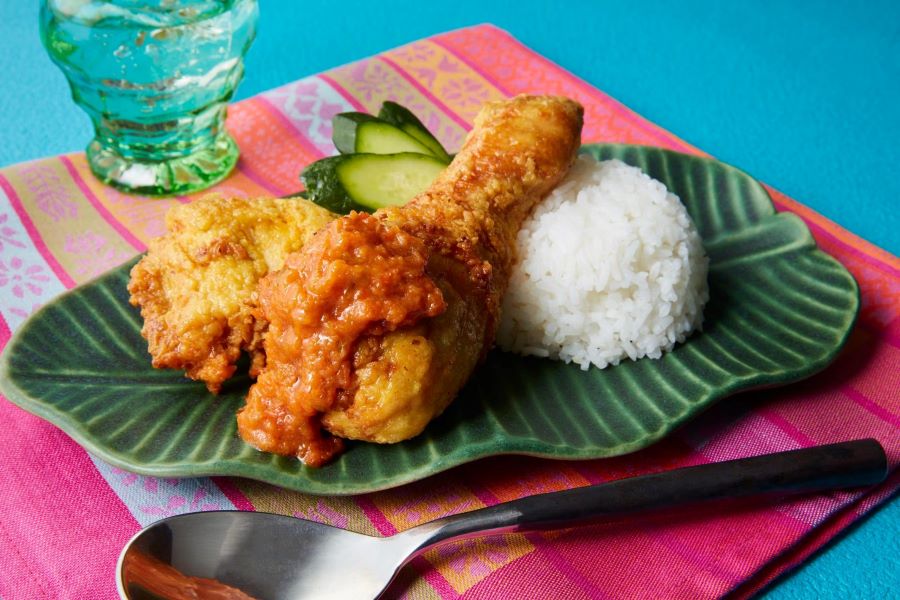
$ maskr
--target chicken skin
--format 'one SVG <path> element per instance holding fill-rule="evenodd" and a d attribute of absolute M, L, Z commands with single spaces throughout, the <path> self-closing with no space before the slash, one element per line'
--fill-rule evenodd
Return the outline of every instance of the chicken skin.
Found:
<path fill-rule="evenodd" d="M 580 144 L 583 108 L 571 100 L 556 97 L 524 96 L 485 105 L 458 156 L 427 190 L 402 207 L 383 208 L 372 215 L 353 213 L 329 224 L 299 252 L 287 256 L 284 267 L 260 280 L 258 316 L 270 322 L 265 344 L 267 361 L 237 418 L 240 437 L 261 450 L 296 456 L 312 467 L 323 464 L 341 450 L 341 437 L 389 444 L 415 436 L 450 403 L 493 344 L 501 302 L 515 257 L 517 231 L 535 204 L 556 186 L 571 166 Z"/>
<path fill-rule="evenodd" d="M 144 322 L 142 333 L 147 340 L 154 368 L 184 369 L 189 378 L 204 381 L 211 392 L 217 393 L 224 381 L 232 375 L 242 350 L 248 351 L 252 358 L 251 372 L 258 371 L 264 361 L 261 339 L 266 324 L 255 319 L 251 301 L 259 279 L 270 271 L 280 269 L 287 255 L 302 248 L 317 230 L 337 216 L 307 200 L 263 198 L 255 199 L 209 197 L 175 207 L 166 214 L 167 234 L 150 242 L 147 254 L 133 268 L 128 286 L 131 304 L 140 307 Z"/>

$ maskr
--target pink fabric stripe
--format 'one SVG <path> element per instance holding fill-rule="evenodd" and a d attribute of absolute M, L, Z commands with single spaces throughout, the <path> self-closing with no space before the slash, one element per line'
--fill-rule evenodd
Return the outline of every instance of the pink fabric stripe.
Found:
<path fill-rule="evenodd" d="M 11 331 L 1 312 L 0 315 L 0 351 L 2 351 L 11 337 Z"/>
<path fill-rule="evenodd" d="M 233 484 L 229 478 L 225 477 L 211 477 L 214 483 L 238 510 L 256 511 L 256 509 L 250 500 Z"/>
<path fill-rule="evenodd" d="M 841 388 L 841 392 L 851 399 L 854 402 L 869 412 L 886 422 L 897 428 L 900 428 L 900 417 L 892 413 L 883 407 L 874 402 L 863 394 L 852 387 L 848 385 Z"/>
<path fill-rule="evenodd" d="M 0 521 L 0 547 L 11 549 L 12 552 L 7 551 L 0 554 L 0 571 L 9 574 L 14 573 L 25 579 L 24 584 L 18 583 L 14 585 L 11 581 L 7 584 L 0 578 L 0 593 L 2 597 L 10 599 L 17 598 L 41 598 L 48 599 L 52 598 L 52 593 L 44 584 L 45 574 L 37 572 L 29 557 L 23 555 L 13 534 L 6 530 L 2 521 Z"/>
<path fill-rule="evenodd" d="M 659 528 L 652 532 L 655 540 L 669 550 L 686 561 L 700 568 L 733 586 L 743 579 L 743 575 L 724 568 L 728 563 L 717 557 L 713 557 L 704 554 L 696 548 L 681 540 L 676 536 Z"/>
<path fill-rule="evenodd" d="M 869 255 L 836 235 L 816 222 L 808 218 L 798 215 L 816 235 L 826 238 L 830 241 L 841 247 L 842 251 L 852 255 L 869 266 L 885 273 L 893 277 L 900 277 L 900 270 Z M 774 204 L 779 211 L 791 212 L 790 208 L 784 204 L 772 198 Z"/>
<path fill-rule="evenodd" d="M 802 432 L 794 425 L 770 409 L 759 410 L 758 415 L 767 420 L 771 423 L 776 426 L 795 441 L 802 447 L 807 447 L 816 445 L 816 441 L 809 437 Z"/>
<path fill-rule="evenodd" d="M 611 598 L 585 577 L 563 556 L 554 548 L 552 544 L 542 539 L 536 535 L 529 535 L 528 538 L 540 555 L 551 564 L 563 575 L 582 590 L 585 594 L 592 598 L 601 599 Z"/>
<path fill-rule="evenodd" d="M 331 87 L 358 111 L 366 112 L 366 108 L 356 97 L 351 94 L 333 78 L 326 74 L 319 74 L 317 77 L 328 84 Z"/>
<path fill-rule="evenodd" d="M 7 599 L 112 598 L 116 595 L 113 574 L 119 550 L 139 528 L 138 524 L 96 469 L 85 451 L 59 429 L 40 419 L 23 411 L 0 397 L 0 461 L 4 466 L 0 474 L 0 553 L 0 597 Z"/>
<path fill-rule="evenodd" d="M 603 102 L 610 104 L 619 113 L 626 116 L 628 120 L 639 127 L 647 133 L 659 139 L 664 140 L 671 146 L 681 151 L 694 154 L 698 152 L 665 130 L 651 123 L 618 101 L 602 92 L 582 79 L 551 61 L 520 42 L 505 30 L 486 24 L 484 27 L 504 37 L 511 43 L 516 46 L 549 69 L 555 71 L 577 83 L 585 92 L 596 98 L 601 98 Z"/>
<path fill-rule="evenodd" d="M 283 196 L 287 194 L 287 191 L 283 190 L 278 186 L 265 179 L 262 175 L 258 173 L 251 167 L 247 163 L 242 157 L 238 163 L 237 170 L 246 177 L 275 196 Z"/>
<path fill-rule="evenodd" d="M 457 114 L 429 91 L 407 72 L 392 60 L 383 55 L 379 55 L 375 58 L 388 65 L 421 93 L 433 104 L 468 132 L 471 128 L 471 124 Z"/>
<path fill-rule="evenodd" d="M 75 287 L 76 283 L 68 274 L 50 251 L 34 224 L 17 194 L 7 179 L 0 172 L 0 184 L 10 201 L 13 208 L 39 253 L 62 284 L 67 288 Z"/>
<path fill-rule="evenodd" d="M 262 96 L 256 96 L 252 101 L 256 102 L 268 113 L 272 116 L 286 129 L 294 134 L 293 138 L 313 156 L 322 156 L 323 153 L 309 140 L 305 136 L 289 118 L 266 98 Z"/>
<path fill-rule="evenodd" d="M 100 215 L 118 234 L 134 248 L 141 253 L 147 250 L 146 245 L 137 238 L 109 212 L 87 185 L 79 174 L 71 161 L 68 157 L 61 155 L 59 158 L 66 168 L 73 180 L 79 188 L 84 196 Z"/>
<path fill-rule="evenodd" d="M 357 505 L 361 508 L 368 519 L 379 532 L 382 536 L 388 536 L 397 533 L 396 528 L 375 505 L 372 501 L 369 496 L 362 495 L 355 498 Z"/>

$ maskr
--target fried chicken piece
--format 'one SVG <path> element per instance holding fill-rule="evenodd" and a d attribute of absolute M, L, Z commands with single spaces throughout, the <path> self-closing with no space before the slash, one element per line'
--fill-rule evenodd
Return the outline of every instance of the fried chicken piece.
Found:
<path fill-rule="evenodd" d="M 259 310 L 270 323 L 265 345 L 267 363 L 237 417 L 241 438 L 261 450 L 296 456 L 312 467 L 323 464 L 341 450 L 341 441 L 323 432 L 323 428 L 340 437 L 384 443 L 396 442 L 415 436 L 448 405 L 493 344 L 501 300 L 515 259 L 515 237 L 528 212 L 565 176 L 579 149 L 583 108 L 571 100 L 553 97 L 522 96 L 484 106 L 460 153 L 429 188 L 404 206 L 381 209 L 373 215 L 352 214 L 329 224 L 313 242 L 286 259 L 284 268 L 265 277 L 259 284 Z"/>
<path fill-rule="evenodd" d="M 133 268 L 128 286 L 131 305 L 140 306 L 144 321 L 142 332 L 156 368 L 184 369 L 189 378 L 204 381 L 211 392 L 218 393 L 222 383 L 232 375 L 242 349 L 251 353 L 251 375 L 259 370 L 264 362 L 261 339 L 266 323 L 255 318 L 250 300 L 261 277 L 282 267 L 286 256 L 302 248 L 315 232 L 337 216 L 307 200 L 265 198 L 249 199 L 208 196 L 190 204 L 174 206 L 166 215 L 167 234 L 150 242 L 148 252 Z"/>

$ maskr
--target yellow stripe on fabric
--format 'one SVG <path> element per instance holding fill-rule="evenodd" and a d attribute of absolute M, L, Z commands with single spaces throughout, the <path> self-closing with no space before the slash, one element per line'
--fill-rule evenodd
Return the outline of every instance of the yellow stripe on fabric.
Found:
<path fill-rule="evenodd" d="M 352 497 L 332 496 L 317 496 L 288 491 L 271 485 L 247 479 L 233 478 L 231 481 L 252 504 L 257 511 L 295 516 L 370 535 L 380 535 Z"/>
<path fill-rule="evenodd" d="M 403 590 L 403 598 L 410 600 L 441 600 L 444 598 L 422 578 L 417 574 L 414 567 L 406 566 L 400 573 L 395 584 L 391 586 L 399 590 Z"/>
<path fill-rule="evenodd" d="M 429 40 L 422 40 L 385 53 L 387 58 L 416 80 L 431 95 L 464 120 L 471 124 L 484 102 L 502 100 L 508 96 L 465 63 L 442 47 Z"/>
<path fill-rule="evenodd" d="M 391 491 L 374 493 L 370 497 L 374 505 L 381 511 L 396 530 L 401 531 L 428 521 L 448 515 L 474 510 L 486 506 L 468 487 L 458 482 L 451 476 L 442 481 L 414 482 L 404 487 L 401 492 Z"/>
<path fill-rule="evenodd" d="M 80 154 L 69 156 L 71 162 L 79 174 L 83 182 L 101 204 L 117 222 L 145 245 L 152 238 L 165 234 L 164 217 L 167 210 L 180 202 L 174 198 L 154 198 L 130 195 L 103 184 L 92 175 L 85 156 Z"/>
<path fill-rule="evenodd" d="M 166 231 L 165 224 L 165 214 L 169 209 L 183 201 L 176 198 L 154 198 L 130 195 L 103 184 L 92 175 L 84 155 L 73 155 L 71 161 L 85 184 L 104 208 L 118 224 L 145 245 L 153 238 L 163 235 Z M 236 169 L 230 176 L 220 183 L 206 190 L 187 196 L 185 200 L 193 200 L 211 194 L 215 194 L 228 197 L 235 196 L 245 197 L 272 196 L 271 192 L 256 183 Z"/>
<path fill-rule="evenodd" d="M 447 544 L 426 552 L 423 556 L 457 593 L 461 594 L 482 581 L 491 574 L 520 558 L 533 552 L 535 548 L 523 534 L 485 537 Z"/>
<path fill-rule="evenodd" d="M 19 197 L 35 228 L 50 252 L 77 285 L 82 283 L 120 264 L 137 253 L 136 249 L 121 236 L 103 217 L 89 201 L 70 173 L 66 164 L 57 157 L 25 163 L 8 168 L 3 172 Z"/>

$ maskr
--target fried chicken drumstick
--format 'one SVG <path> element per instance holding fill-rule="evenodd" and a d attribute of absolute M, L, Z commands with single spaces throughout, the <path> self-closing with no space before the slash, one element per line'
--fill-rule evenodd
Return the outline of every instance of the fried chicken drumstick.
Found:
<path fill-rule="evenodd" d="M 383 208 L 372 215 L 352 213 L 325 226 L 302 250 L 286 257 L 284 268 L 260 280 L 258 315 L 270 322 L 265 344 L 266 364 L 238 416 L 239 433 L 244 440 L 263 451 L 296 456 L 310 466 L 322 465 L 342 449 L 341 437 L 389 444 L 415 436 L 448 405 L 493 344 L 500 304 L 514 260 L 516 234 L 530 210 L 565 176 L 579 149 L 583 108 L 571 100 L 556 97 L 522 96 L 484 106 L 457 157 L 427 190 L 402 207 Z"/>

